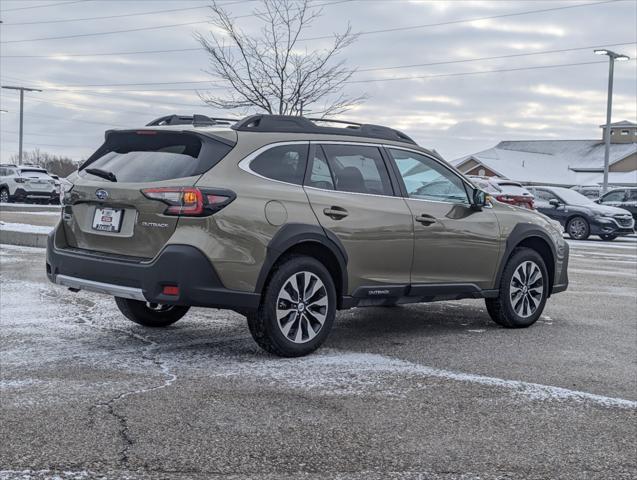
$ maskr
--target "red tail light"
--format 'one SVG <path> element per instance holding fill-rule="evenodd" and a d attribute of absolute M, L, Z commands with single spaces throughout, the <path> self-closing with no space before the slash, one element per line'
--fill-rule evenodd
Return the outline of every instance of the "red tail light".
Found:
<path fill-rule="evenodd" d="M 165 203 L 168 207 L 164 212 L 165 215 L 181 216 L 193 216 L 197 217 L 210 215 L 219 211 L 233 201 L 236 197 L 234 192 L 227 190 L 207 189 L 203 190 L 195 187 L 161 187 L 157 188 L 142 189 L 141 193 L 147 198 Z"/>
<path fill-rule="evenodd" d="M 509 204 L 514 205 L 516 204 L 515 198 L 512 197 L 508 195 L 497 195 L 496 198 L 500 202 Z"/>

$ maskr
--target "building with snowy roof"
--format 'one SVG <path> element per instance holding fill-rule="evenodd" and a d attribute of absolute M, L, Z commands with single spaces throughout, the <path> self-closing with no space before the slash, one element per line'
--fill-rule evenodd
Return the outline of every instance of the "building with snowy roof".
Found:
<path fill-rule="evenodd" d="M 602 125 L 602 140 L 548 140 L 526 141 L 502 141 L 492 148 L 457 159 L 451 163 L 462 172 L 469 175 L 497 176 L 531 185 L 552 185 L 569 187 L 579 185 L 600 185 L 603 180 L 604 154 L 605 147 L 603 137 L 606 126 Z M 611 140 L 609 162 L 609 184 L 619 186 L 637 186 L 637 123 L 622 121 L 611 124 Z"/>

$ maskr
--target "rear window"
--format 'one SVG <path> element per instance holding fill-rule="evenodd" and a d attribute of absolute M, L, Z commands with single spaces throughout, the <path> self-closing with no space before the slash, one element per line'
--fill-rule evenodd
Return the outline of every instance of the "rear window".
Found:
<path fill-rule="evenodd" d="M 46 172 L 38 170 L 30 170 L 22 169 L 20 174 L 22 177 L 37 178 L 44 178 L 48 179 L 51 177 Z"/>
<path fill-rule="evenodd" d="M 529 191 L 523 187 L 517 185 L 507 184 L 499 184 L 499 187 L 503 193 L 511 195 L 530 195 Z"/>
<path fill-rule="evenodd" d="M 488 193 L 497 194 L 501 192 L 500 188 L 489 181 L 484 179 L 472 178 L 471 177 L 471 181 L 479 188 L 484 191 Z"/>
<path fill-rule="evenodd" d="M 159 181 L 194 176 L 202 174 L 214 166 L 231 150 L 232 146 L 210 138 L 203 139 L 193 134 L 166 132 L 152 134 L 132 132 L 114 132 L 109 135 L 105 143 L 80 169 L 91 168 L 113 173 L 119 183 L 138 183 Z M 83 175 L 92 175 L 82 171 Z"/>

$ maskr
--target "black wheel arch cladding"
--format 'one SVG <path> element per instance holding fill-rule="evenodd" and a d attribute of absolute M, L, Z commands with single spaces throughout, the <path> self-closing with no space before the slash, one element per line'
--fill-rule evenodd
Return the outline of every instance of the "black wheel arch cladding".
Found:
<path fill-rule="evenodd" d="M 514 250 L 518 247 L 523 246 L 537 251 L 533 246 L 524 244 L 526 241 L 542 241 L 549 249 L 550 255 L 549 262 L 540 250 L 538 252 L 545 262 L 545 266 L 548 272 L 549 280 L 549 295 L 554 282 L 555 268 L 555 264 L 557 257 L 554 243 L 548 234 L 542 229 L 536 225 L 528 223 L 521 223 L 516 225 L 507 238 L 504 255 L 502 256 L 495 280 L 495 286 L 499 285 L 501 280 L 504 269 Z"/>
<path fill-rule="evenodd" d="M 280 258 L 287 252 L 301 245 L 310 245 L 315 244 L 327 249 L 336 260 L 338 271 L 338 278 L 334 279 L 337 286 L 337 299 L 346 294 L 348 286 L 347 281 L 347 268 L 348 258 L 345 248 L 337 237 L 331 232 L 317 225 L 296 223 L 291 223 L 283 226 L 270 241 L 268 245 L 265 259 L 261 268 L 255 288 L 255 293 L 261 293 L 273 267 Z M 325 264 L 327 270 L 331 271 L 330 266 Z"/>

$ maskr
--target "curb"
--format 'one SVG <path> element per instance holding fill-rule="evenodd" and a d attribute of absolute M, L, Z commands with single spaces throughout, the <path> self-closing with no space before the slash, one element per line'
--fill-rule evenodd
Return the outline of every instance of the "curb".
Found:
<path fill-rule="evenodd" d="M 0 206 L 0 212 L 19 212 L 23 211 L 34 212 L 59 212 L 61 209 L 61 205 L 50 205 L 24 204 L 20 204 L 2 203 Z"/>
<path fill-rule="evenodd" d="M 23 232 L 8 230 L 0 230 L 0 244 L 5 244 L 22 246 L 33 247 L 46 248 L 48 234 L 44 233 Z"/>

